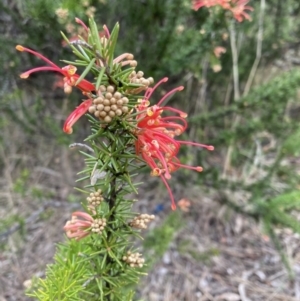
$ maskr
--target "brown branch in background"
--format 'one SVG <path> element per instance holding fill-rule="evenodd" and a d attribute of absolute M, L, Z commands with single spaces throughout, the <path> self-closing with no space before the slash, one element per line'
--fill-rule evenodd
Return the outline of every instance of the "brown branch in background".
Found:
<path fill-rule="evenodd" d="M 207 54 L 204 59 L 202 61 L 202 66 L 201 87 L 198 94 L 196 104 L 194 108 L 193 114 L 197 115 L 200 111 L 203 115 L 203 113 L 207 111 L 206 109 L 205 111 L 205 102 L 207 90 L 207 74 L 209 67 L 209 59 Z M 197 135 L 198 130 L 196 127 L 192 127 L 189 134 L 189 140 L 194 141 Z"/>
<path fill-rule="evenodd" d="M 260 5 L 260 11 L 258 24 L 257 43 L 256 53 L 256 57 L 250 72 L 245 88 L 243 93 L 243 97 L 247 95 L 252 85 L 261 57 L 262 53 L 263 29 L 263 25 L 265 8 L 265 0 L 261 0 Z"/>
<path fill-rule="evenodd" d="M 232 73 L 230 76 L 229 82 L 227 86 L 226 92 L 224 100 L 224 106 L 228 106 L 229 105 L 230 97 L 232 90 L 233 87 L 232 82 Z"/>
<path fill-rule="evenodd" d="M 260 12 L 259 17 L 257 38 L 256 57 L 250 72 L 243 94 L 243 97 L 247 96 L 252 85 L 261 57 L 262 52 L 263 30 L 263 26 L 265 7 L 265 0 L 261 0 L 260 5 Z M 234 100 L 237 101 L 240 99 L 239 76 L 238 71 L 238 55 L 236 39 L 236 34 L 233 23 L 231 23 L 230 28 L 230 41 L 232 54 L 233 66 L 233 78 L 234 96 Z M 224 164 L 222 178 L 226 177 L 226 173 L 230 168 L 231 159 L 231 155 L 233 150 L 233 145 L 232 141 L 228 148 L 226 155 Z M 232 126 L 232 131 L 236 127 L 240 120 L 240 116 L 236 115 L 235 119 Z"/>
<path fill-rule="evenodd" d="M 229 28 L 230 37 L 230 41 L 232 56 L 232 61 L 233 65 L 232 67 L 234 95 L 234 101 L 238 101 L 240 99 L 239 80 L 238 59 L 238 54 L 236 38 L 236 33 L 234 25 L 234 21 L 232 21 Z M 226 153 L 222 176 L 222 178 L 225 178 L 227 172 L 230 168 L 231 159 L 231 155 L 233 150 L 233 145 L 231 141 Z M 240 119 L 241 118 L 237 115 L 233 123 L 232 128 L 233 129 L 235 128 Z"/>
<path fill-rule="evenodd" d="M 69 145 L 70 150 L 71 149 L 74 149 L 78 147 L 80 148 L 84 148 L 90 151 L 90 152 L 94 152 L 94 150 L 92 148 L 85 144 L 81 143 L 73 143 Z"/>
<path fill-rule="evenodd" d="M 232 21 L 229 28 L 230 36 L 230 43 L 232 54 L 232 59 L 233 67 L 232 65 L 233 72 L 233 76 L 234 94 L 234 100 L 237 101 L 240 99 L 239 77 L 238 62 L 238 54 L 236 38 L 236 33 L 234 25 L 234 21 L 232 19 Z"/>

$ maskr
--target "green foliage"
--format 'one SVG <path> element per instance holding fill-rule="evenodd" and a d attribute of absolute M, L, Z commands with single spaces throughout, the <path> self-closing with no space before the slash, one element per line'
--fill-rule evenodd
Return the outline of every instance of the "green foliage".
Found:
<path fill-rule="evenodd" d="M 299 156 L 300 152 L 300 127 L 296 128 L 298 127 L 296 125 L 295 130 L 291 135 L 290 134 L 284 143 L 283 144 L 282 151 L 285 155 L 298 156 Z"/>
<path fill-rule="evenodd" d="M 56 254 L 54 258 L 55 263 L 48 266 L 46 272 L 46 279 L 37 279 L 28 293 L 28 295 L 36 298 L 41 301 L 62 300 L 76 300 L 81 301 L 86 300 L 81 296 L 86 290 L 86 285 L 90 277 L 94 277 L 89 273 L 90 264 L 89 260 L 85 257 L 86 247 L 84 244 L 80 244 L 75 241 L 70 240 L 67 244 L 62 245 L 58 245 Z"/>
<path fill-rule="evenodd" d="M 300 224 L 298 220 L 289 213 L 294 209 L 299 210 L 300 206 L 300 191 L 292 191 L 290 192 L 283 193 L 278 196 L 273 198 L 269 201 L 265 202 L 256 202 L 256 207 L 257 213 L 262 212 L 260 215 L 262 219 L 266 222 L 271 222 L 275 225 L 278 225 L 291 228 L 295 232 L 300 233 Z"/>
<path fill-rule="evenodd" d="M 250 195 L 246 200 L 248 209 L 244 211 L 244 205 L 235 204 L 227 197 L 225 202 L 235 210 L 246 215 L 251 216 L 258 220 L 263 220 L 267 234 L 272 238 L 281 255 L 284 262 L 290 271 L 289 264 L 274 230 L 275 227 L 288 227 L 299 233 L 300 227 L 299 220 L 292 216 L 291 210 L 300 210 L 300 195 L 298 191 L 299 176 L 297 172 L 297 166 L 283 163 L 299 153 L 299 133 L 298 118 L 291 115 L 287 110 L 289 104 L 296 105 L 294 99 L 300 84 L 300 71 L 296 69 L 279 75 L 267 83 L 251 90 L 249 94 L 238 101 L 216 111 L 193 117 L 190 121 L 201 126 L 208 125 L 211 132 L 217 134 L 213 139 L 213 143 L 217 148 L 227 145 L 232 145 L 231 166 L 239 170 L 243 169 L 245 176 L 237 181 L 221 179 L 221 175 L 216 170 L 208 172 L 213 181 L 213 187 L 220 189 L 229 188 L 233 191 L 247 191 Z M 255 179 L 251 184 L 247 183 L 247 173 L 251 172 L 254 168 L 263 175 Z M 224 128 L 225 120 L 239 118 L 239 125 L 235 127 L 231 126 Z M 273 161 L 268 164 L 264 164 L 264 156 L 273 156 Z M 274 138 L 276 144 L 264 151 L 264 144 L 269 145 Z M 276 183 L 284 183 L 279 190 Z M 253 166 L 254 162 L 259 159 L 261 163 Z M 245 170 L 245 159 L 249 167 Z M 208 177 L 200 180 L 207 181 Z"/>
<path fill-rule="evenodd" d="M 14 189 L 14 191 L 18 193 L 23 197 L 25 196 L 27 189 L 28 182 L 29 176 L 29 171 L 28 169 L 24 169 L 21 173 L 20 177 L 15 181 L 13 189 Z"/>
<path fill-rule="evenodd" d="M 174 240 L 175 235 L 180 229 L 183 225 L 182 214 L 178 211 L 174 211 L 168 215 L 162 224 L 148 233 L 143 243 L 143 246 L 146 252 L 147 261 L 149 266 L 153 266 L 160 257 L 166 252 L 169 247 L 170 243 Z"/>
<path fill-rule="evenodd" d="M 25 222 L 24 218 L 20 217 L 19 215 L 15 215 L 11 214 L 12 215 L 7 215 L 5 219 L 1 219 L 0 222 L 0 232 L 3 233 L 7 233 L 8 229 L 11 227 L 15 226 L 16 222 L 17 223 L 19 224 L 22 236 L 23 236 L 25 230 L 24 227 Z M 6 247 L 5 244 L 3 244 L 1 245 L 3 249 Z"/>
<path fill-rule="evenodd" d="M 232 139 L 243 139 L 247 133 L 246 139 L 250 142 L 249 135 L 257 133 L 267 129 L 271 133 L 276 134 L 276 137 L 286 137 L 285 129 L 294 129 L 295 125 L 291 119 L 284 115 L 287 104 L 290 99 L 294 97 L 299 86 L 300 82 L 300 73 L 298 69 L 294 69 L 289 72 L 283 73 L 261 86 L 255 87 L 247 96 L 243 97 L 238 101 L 226 107 L 221 107 L 217 110 L 199 115 L 195 115 L 189 119 L 191 123 L 200 126 L 207 125 L 218 130 L 217 136 L 213 141 L 216 146 Z M 224 126 L 224 118 L 230 118 L 240 114 L 243 120 L 237 129 L 227 128 L 223 130 Z"/>

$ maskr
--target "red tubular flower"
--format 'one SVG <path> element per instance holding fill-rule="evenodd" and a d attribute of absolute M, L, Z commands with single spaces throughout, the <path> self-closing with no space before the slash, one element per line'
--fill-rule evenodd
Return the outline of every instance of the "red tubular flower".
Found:
<path fill-rule="evenodd" d="M 87 99 L 76 108 L 68 117 L 65 122 L 63 127 L 63 131 L 68 134 L 71 134 L 73 131 L 72 127 L 80 117 L 84 115 L 88 111 L 89 107 L 93 104 L 93 100 L 91 99 Z"/>
<path fill-rule="evenodd" d="M 210 7 L 214 6 L 219 5 L 224 9 L 230 10 L 233 14 L 234 18 L 239 22 L 243 21 L 243 19 L 251 20 L 251 18 L 249 14 L 245 12 L 245 10 L 249 10 L 253 11 L 252 7 L 245 5 L 251 0 L 192 0 L 192 9 L 196 11 L 202 7 Z"/>
<path fill-rule="evenodd" d="M 204 169 L 200 166 L 195 167 L 182 164 L 177 157 L 181 145 L 191 145 L 213 150 L 213 146 L 205 145 L 188 141 L 179 141 L 174 139 L 174 137 L 180 135 L 186 130 L 187 126 L 186 118 L 187 114 L 172 107 L 160 106 L 166 99 L 177 91 L 183 90 L 183 86 L 178 87 L 170 91 L 162 97 L 158 104 L 149 107 L 149 100 L 152 94 L 160 84 L 167 81 L 167 78 L 163 78 L 160 82 L 156 84 L 154 88 L 148 88 L 145 93 L 144 97 L 136 107 L 137 113 L 137 129 L 135 133 L 137 137 L 135 144 L 136 153 L 142 157 L 150 167 L 152 170 L 151 175 L 156 176 L 160 176 L 168 191 L 171 199 L 172 209 L 174 210 L 176 206 L 173 195 L 169 186 L 167 180 L 171 178 L 171 173 L 175 171 L 181 167 L 194 170 L 200 172 Z M 180 116 L 174 116 L 162 117 L 162 113 L 166 111 L 176 114 Z"/>
<path fill-rule="evenodd" d="M 70 93 L 73 85 L 74 87 L 76 82 L 80 76 L 76 74 L 77 68 L 71 65 L 64 66 L 66 67 L 61 68 L 42 55 L 28 48 L 26 48 L 20 45 L 17 45 L 16 48 L 19 51 L 24 52 L 22 51 L 28 52 L 38 57 L 43 60 L 51 66 L 38 67 L 31 69 L 21 74 L 20 77 L 25 79 L 29 77 L 32 73 L 40 71 L 51 71 L 58 72 L 64 76 L 64 88 L 66 93 Z M 75 86 L 85 93 L 91 92 L 95 90 L 95 86 L 87 80 L 83 79 Z"/>
<path fill-rule="evenodd" d="M 251 0 L 232 0 L 232 4 L 235 5 L 231 8 L 230 9 L 233 14 L 235 19 L 239 22 L 242 22 L 244 18 L 250 21 L 251 21 L 251 18 L 249 14 L 244 11 L 247 10 L 253 11 L 253 8 L 249 6 L 246 6 L 246 4 Z"/>
<path fill-rule="evenodd" d="M 230 0 L 193 0 L 192 3 L 192 9 L 196 11 L 202 7 L 210 7 L 218 5 L 222 6 L 225 9 L 229 8 L 229 6 L 228 2 L 230 2 Z"/>
<path fill-rule="evenodd" d="M 196 0 L 192 1 L 193 8 L 192 6 L 192 8 L 196 11 L 202 7 L 209 7 L 214 6 L 218 4 L 218 0 Z"/>
<path fill-rule="evenodd" d="M 71 221 L 67 221 L 66 226 L 65 224 L 64 229 L 68 238 L 74 238 L 77 240 L 79 240 L 87 236 L 91 233 L 91 230 L 94 220 L 88 213 L 80 212 L 74 212 L 73 214 L 72 212 L 72 217 Z M 81 219 L 78 218 L 80 217 Z"/>

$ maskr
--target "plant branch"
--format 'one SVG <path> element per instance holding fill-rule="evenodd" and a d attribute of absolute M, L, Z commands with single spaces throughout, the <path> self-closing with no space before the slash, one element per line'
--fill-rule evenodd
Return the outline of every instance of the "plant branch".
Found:
<path fill-rule="evenodd" d="M 250 72 L 246 85 L 244 90 L 243 95 L 244 96 L 248 95 L 248 93 L 252 85 L 261 57 L 262 53 L 263 29 L 263 25 L 265 9 L 265 0 L 261 0 L 260 5 L 260 10 L 258 26 L 257 40 L 256 57 Z"/>
<path fill-rule="evenodd" d="M 239 77 L 238 62 L 238 52 L 236 38 L 236 32 L 234 24 L 234 23 L 233 19 L 232 21 L 229 28 L 230 36 L 230 42 L 232 54 L 233 81 L 234 87 L 234 100 L 237 101 L 240 99 Z"/>

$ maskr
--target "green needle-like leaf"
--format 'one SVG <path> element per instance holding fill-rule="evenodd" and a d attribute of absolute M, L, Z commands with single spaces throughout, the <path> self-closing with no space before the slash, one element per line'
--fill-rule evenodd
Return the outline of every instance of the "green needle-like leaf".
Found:
<path fill-rule="evenodd" d="M 85 69 L 81 75 L 77 80 L 75 84 L 75 86 L 79 84 L 86 76 L 90 71 L 94 64 L 96 59 L 94 58 L 93 58 Z"/>

